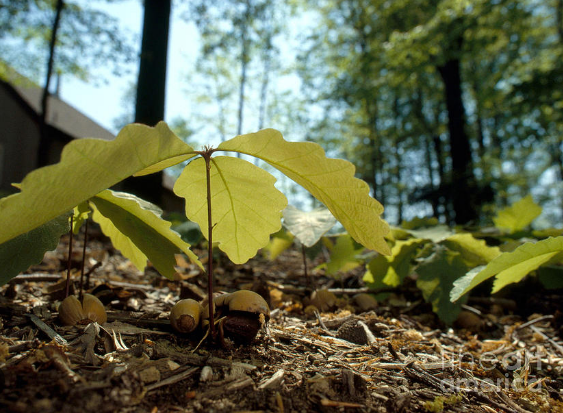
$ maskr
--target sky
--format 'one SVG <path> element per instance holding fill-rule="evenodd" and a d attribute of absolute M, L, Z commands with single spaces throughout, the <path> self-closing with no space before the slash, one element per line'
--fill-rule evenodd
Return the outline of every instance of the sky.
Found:
<path fill-rule="evenodd" d="M 135 84 L 137 79 L 138 61 L 129 66 L 129 74 L 118 77 L 112 74 L 110 70 L 95 69 L 93 74 L 102 78 L 102 82 L 88 83 L 69 76 L 62 79 L 60 92 L 62 99 L 107 129 L 115 133 L 119 132 L 114 128 L 114 119 L 127 112 L 123 105 L 123 97 L 131 84 Z M 165 114 L 165 120 L 168 121 L 179 116 L 184 116 L 189 104 L 188 97 L 183 87 L 170 87 L 174 84 L 185 83 L 185 76 L 192 67 L 198 52 L 198 34 L 194 24 L 188 24 L 175 15 L 170 22 L 170 33 L 168 53 L 167 82 Z M 135 46 L 140 49 L 143 15 L 142 1 L 134 0 L 128 0 L 120 2 L 104 4 L 104 10 L 121 20 L 121 29 L 136 39 Z"/>

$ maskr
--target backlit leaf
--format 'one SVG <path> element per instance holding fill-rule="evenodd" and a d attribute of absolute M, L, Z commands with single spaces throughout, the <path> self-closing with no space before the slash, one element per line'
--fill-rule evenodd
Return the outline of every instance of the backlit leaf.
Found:
<path fill-rule="evenodd" d="M 70 213 L 66 213 L 24 234 L 18 236 L 0 245 L 0 285 L 3 285 L 22 271 L 26 270 L 30 266 L 41 262 L 46 251 L 55 250 L 62 235 L 69 232 L 70 228 Z"/>
<path fill-rule="evenodd" d="M 218 156 L 211 159 L 211 178 L 213 241 L 218 243 L 220 249 L 225 252 L 234 263 L 242 264 L 254 256 L 259 249 L 267 245 L 270 235 L 281 228 L 281 212 L 287 205 L 287 198 L 273 186 L 276 179 L 269 173 L 247 161 L 232 157 Z M 189 219 L 199 224 L 205 237 L 208 238 L 208 227 L 206 181 L 206 166 L 203 158 L 198 158 L 187 165 L 174 186 L 174 192 L 179 196 L 186 198 L 186 214 Z"/>
<path fill-rule="evenodd" d="M 455 301 L 475 287 L 484 281 L 494 276 L 496 276 L 492 292 L 495 293 L 508 284 L 518 282 L 528 274 L 536 269 L 540 266 L 551 261 L 554 257 L 563 252 L 563 237 L 551 238 L 534 243 L 526 243 L 511 252 L 503 253 L 493 260 L 484 268 L 478 268 L 471 271 L 456 281 L 450 295 L 452 301 Z"/>
<path fill-rule="evenodd" d="M 365 248 L 355 248 L 352 238 L 347 234 L 343 234 L 338 237 L 336 243 L 330 253 L 330 260 L 326 265 L 326 270 L 327 274 L 331 275 L 335 274 L 339 271 L 345 272 L 357 267 L 360 263 L 360 261 L 357 257 Z"/>
<path fill-rule="evenodd" d="M 379 256 L 372 260 L 368 265 L 369 270 L 374 283 L 378 284 L 381 282 L 386 285 L 391 286 L 397 286 L 401 284 L 404 279 L 411 273 L 412 261 L 416 256 L 419 248 L 428 241 L 421 239 L 414 238 L 404 241 L 401 240 L 396 242 L 391 251 L 391 255 L 385 257 Z"/>
<path fill-rule="evenodd" d="M 472 267 L 486 264 L 501 254 L 499 247 L 491 247 L 487 246 L 484 240 L 478 240 L 468 233 L 464 233 L 462 234 L 456 234 L 449 237 L 442 243 L 450 249 L 461 253 L 461 256 L 468 265 Z"/>
<path fill-rule="evenodd" d="M 276 259 L 281 253 L 289 248 L 293 243 L 294 237 L 291 233 L 281 230 L 274 234 L 271 238 L 269 244 L 264 248 L 268 253 L 268 259 L 272 260 Z"/>
<path fill-rule="evenodd" d="M 250 155 L 263 160 L 303 187 L 325 205 L 356 241 L 366 247 L 384 254 L 389 254 L 390 250 L 384 238 L 389 231 L 387 223 L 380 218 L 384 207 L 369 195 L 369 187 L 365 182 L 354 177 L 355 169 L 354 165 L 344 160 L 327 158 L 323 150 L 319 145 L 309 142 L 286 142 L 279 131 L 267 129 L 258 132 L 239 136 L 220 144 L 218 150 L 233 151 Z"/>
<path fill-rule="evenodd" d="M 335 225 L 337 221 L 327 208 L 318 208 L 308 212 L 302 211 L 290 205 L 283 211 L 284 225 L 301 243 L 307 247 L 311 247 L 318 242 L 321 237 Z"/>
<path fill-rule="evenodd" d="M 113 245 L 140 270 L 144 270 L 148 258 L 154 267 L 163 275 L 172 280 L 175 273 L 174 265 L 176 265 L 175 254 L 183 252 L 202 269 L 204 268 L 190 248 L 189 244 L 182 240 L 179 234 L 170 229 L 171 223 L 160 217 L 161 211 L 155 206 L 130 194 L 105 190 L 91 199 L 94 206 L 93 220 L 99 223 L 105 235 L 111 238 Z"/>
<path fill-rule="evenodd" d="M 432 304 L 433 310 L 442 320 L 448 324 L 452 324 L 457 317 L 461 309 L 462 302 L 452 303 L 449 298 L 449 294 L 452 288 L 454 281 L 463 276 L 467 272 L 467 267 L 464 263 L 460 254 L 439 246 L 434 254 L 429 258 L 419 265 L 416 271 L 418 275 L 417 282 L 418 288 L 422 291 L 424 300 Z"/>
<path fill-rule="evenodd" d="M 134 124 L 124 127 L 114 141 L 95 139 L 78 139 L 71 142 L 64 147 L 59 163 L 35 170 L 28 174 L 21 183 L 21 192 L 4 198 L 0 199 L 0 244 L 51 220 L 133 174 L 150 169 L 154 171 L 195 156 L 192 148 L 174 135 L 165 123 L 161 122 L 154 128 L 143 125 Z"/>
<path fill-rule="evenodd" d="M 513 233 L 524 229 L 530 225 L 533 221 L 536 218 L 541 214 L 542 208 L 534 202 L 532 196 L 528 195 L 511 206 L 499 211 L 497 215 L 493 220 L 496 227 L 508 230 Z"/>

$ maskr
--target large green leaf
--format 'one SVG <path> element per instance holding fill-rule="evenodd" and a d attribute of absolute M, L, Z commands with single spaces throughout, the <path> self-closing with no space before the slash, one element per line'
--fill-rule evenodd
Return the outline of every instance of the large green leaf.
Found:
<path fill-rule="evenodd" d="M 456 281 L 450 295 L 451 300 L 455 301 L 475 287 L 484 281 L 496 275 L 492 293 L 496 292 L 508 284 L 518 282 L 532 271 L 536 270 L 540 266 L 549 262 L 557 255 L 563 252 L 563 237 L 556 238 L 550 238 L 534 243 L 525 243 L 512 252 L 503 253 L 493 260 L 484 268 L 479 267 L 471 271 Z"/>
<path fill-rule="evenodd" d="M 41 262 L 46 251 L 54 250 L 57 246 L 62 235 L 70 231 L 70 213 L 66 213 L 24 234 L 22 234 L 0 245 L 0 285 L 4 284 L 17 275 L 22 271 L 26 270 L 30 265 L 37 264 Z"/>
<path fill-rule="evenodd" d="M 459 252 L 467 265 L 472 267 L 486 264 L 501 254 L 499 247 L 491 247 L 487 246 L 484 240 L 478 240 L 468 233 L 464 233 L 462 234 L 456 234 L 447 238 L 442 244 L 446 246 L 451 250 Z"/>
<path fill-rule="evenodd" d="M 498 212 L 497 216 L 493 220 L 496 227 L 508 230 L 513 233 L 524 229 L 530 225 L 533 221 L 536 218 L 541 214 L 542 208 L 534 202 L 532 196 L 528 195 L 512 205 Z"/>
<path fill-rule="evenodd" d="M 293 244 L 294 236 L 290 233 L 282 229 L 275 234 L 273 234 L 268 244 L 264 249 L 268 254 L 268 258 L 273 261 L 284 251 L 286 250 Z"/>
<path fill-rule="evenodd" d="M 51 220 L 126 178 L 141 171 L 155 171 L 182 161 L 194 156 L 192 148 L 174 135 L 165 123 L 160 122 L 155 128 L 137 124 L 127 125 L 112 142 L 98 139 L 78 139 L 65 146 L 59 163 L 36 170 L 28 174 L 21 184 L 21 192 L 5 198 L 0 199 L 0 244 L 19 235 L 27 232 Z"/>
<path fill-rule="evenodd" d="M 105 190 L 91 199 L 94 206 L 93 220 L 99 223 L 105 235 L 111 238 L 113 245 L 140 270 L 144 270 L 148 258 L 153 265 L 160 273 L 168 278 L 172 279 L 175 273 L 176 260 L 174 254 L 183 252 L 202 269 L 204 268 L 193 252 L 189 249 L 190 245 L 183 241 L 179 235 L 170 229 L 171 223 L 160 217 L 161 211 L 157 207 L 130 194 Z"/>
<path fill-rule="evenodd" d="M 356 248 L 352 239 L 347 233 L 339 236 L 335 244 L 330 251 L 330 259 L 328 263 L 326 263 L 326 271 L 328 275 L 333 275 L 340 271 L 344 272 L 352 270 L 360 265 L 360 261 L 357 256 L 365 249 L 362 247 Z"/>
<path fill-rule="evenodd" d="M 269 173 L 247 161 L 238 158 L 220 156 L 211 158 L 210 176 L 211 180 L 211 197 L 213 232 L 213 241 L 218 243 L 221 250 L 225 252 L 234 263 L 243 263 L 254 256 L 258 250 L 268 244 L 269 236 L 281 228 L 282 211 L 287 205 L 287 198 L 273 186 L 276 179 Z M 174 186 L 174 192 L 179 196 L 186 198 L 186 214 L 189 219 L 199 224 L 204 236 L 208 237 L 208 222 L 206 182 L 206 166 L 203 158 L 198 158 L 187 165 Z"/>
<path fill-rule="evenodd" d="M 379 286 L 381 282 L 388 286 L 397 286 L 401 284 L 406 277 L 410 274 L 412 266 L 412 260 L 416 257 L 418 250 L 428 240 L 413 238 L 405 241 L 397 241 L 391 251 L 391 255 L 385 257 L 379 256 L 370 261 L 368 265 L 369 275 L 374 280 L 371 282 Z"/>
<path fill-rule="evenodd" d="M 323 150 L 319 145 L 309 142 L 286 142 L 279 131 L 268 129 L 254 133 L 238 136 L 219 145 L 218 150 L 233 151 L 250 155 L 265 161 L 302 186 L 325 205 L 356 241 L 366 247 L 384 254 L 389 254 L 390 250 L 384 238 L 389 231 L 388 224 L 379 217 L 383 211 L 382 205 L 369 195 L 369 187 L 365 182 L 354 177 L 355 169 L 354 165 L 344 160 L 327 158 Z"/>
<path fill-rule="evenodd" d="M 284 225 L 301 243 L 307 247 L 311 247 L 318 242 L 320 238 L 336 224 L 336 220 L 327 208 L 318 208 L 308 212 L 302 211 L 290 205 L 283 211 Z"/>
<path fill-rule="evenodd" d="M 438 246 L 436 251 L 432 256 L 425 260 L 418 267 L 416 271 L 418 275 L 417 282 L 418 288 L 422 291 L 424 299 L 428 302 L 432 304 L 433 310 L 445 323 L 451 324 L 457 317 L 461 309 L 462 302 L 452 303 L 449 298 L 449 294 L 452 288 L 454 281 L 458 279 L 466 273 L 467 267 L 464 263 L 459 253 L 451 251 L 442 246 Z"/>

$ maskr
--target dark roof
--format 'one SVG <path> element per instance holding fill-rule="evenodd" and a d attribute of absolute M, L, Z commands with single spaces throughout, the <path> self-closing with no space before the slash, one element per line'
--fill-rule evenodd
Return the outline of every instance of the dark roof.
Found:
<path fill-rule="evenodd" d="M 90 137 L 111 140 L 115 138 L 114 134 L 101 126 L 72 106 L 60 99 L 58 96 L 50 95 L 48 99 L 47 114 L 46 121 L 48 125 L 60 130 L 72 138 L 81 138 Z M 0 84 L 5 84 L 20 96 L 23 101 L 34 114 L 39 115 L 41 111 L 41 102 L 43 89 L 29 79 L 23 76 L 4 63 L 0 61 Z"/>
<path fill-rule="evenodd" d="M 50 95 L 48 99 L 47 114 L 46 120 L 47 124 L 64 132 L 68 135 L 74 138 L 94 137 L 109 140 L 115 139 L 115 135 L 86 116 L 78 110 L 62 100 L 55 96 Z M 40 113 L 41 107 L 42 89 L 37 88 L 12 85 L 17 92 L 34 111 L 36 113 Z"/>

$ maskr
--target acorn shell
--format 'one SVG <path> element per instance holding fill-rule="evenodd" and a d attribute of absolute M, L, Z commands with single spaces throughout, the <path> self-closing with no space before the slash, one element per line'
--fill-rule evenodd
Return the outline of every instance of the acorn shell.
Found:
<path fill-rule="evenodd" d="M 77 323 L 85 318 L 85 315 L 83 311 L 82 305 L 79 301 L 75 296 L 72 295 L 65 298 L 62 302 L 59 307 L 59 317 L 63 325 L 72 326 L 77 324 Z"/>
<path fill-rule="evenodd" d="M 215 303 L 217 307 L 228 307 L 228 311 L 239 311 L 257 314 L 257 315 L 262 314 L 269 320 L 270 313 L 269 306 L 262 296 L 250 290 L 240 290 L 229 294 L 224 294 L 215 298 Z"/>
<path fill-rule="evenodd" d="M 69 296 L 65 298 L 59 307 L 59 318 L 63 324 L 71 326 L 83 321 L 87 320 L 101 324 L 105 323 L 107 320 L 107 315 L 104 307 L 101 301 L 96 297 L 90 294 L 84 294 L 82 305 L 75 296 Z"/>
<path fill-rule="evenodd" d="M 172 308 L 170 314 L 170 321 L 173 328 L 180 333 L 189 333 L 196 329 L 199 324 L 203 310 L 203 308 L 200 303 L 192 299 L 185 299 L 177 302 Z"/>
<path fill-rule="evenodd" d="M 87 319 L 88 319 L 99 324 L 104 324 L 107 320 L 107 314 L 104 307 L 103 303 L 95 296 L 90 294 L 84 294 L 83 299 L 82 307 Z"/>

